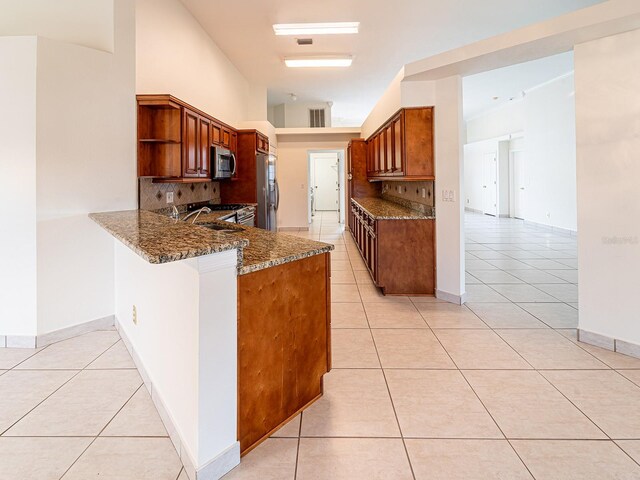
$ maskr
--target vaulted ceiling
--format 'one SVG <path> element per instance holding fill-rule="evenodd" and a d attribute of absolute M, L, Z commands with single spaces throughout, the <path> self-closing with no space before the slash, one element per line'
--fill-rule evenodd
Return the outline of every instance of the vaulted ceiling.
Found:
<path fill-rule="evenodd" d="M 602 0 L 402 0 L 391 1 L 371 0 L 234 0 L 181 0 L 221 49 L 251 83 L 268 87 L 268 104 L 273 105 L 291 101 L 289 94 L 294 92 L 300 102 L 333 102 L 333 125 L 359 126 L 366 117 L 393 78 L 404 64 L 479 40 L 601 2 Z M 333 22 L 360 21 L 360 33 L 354 35 L 314 36 L 312 46 L 297 46 L 296 37 L 276 37 L 271 26 L 276 23 Z M 283 57 L 293 55 L 316 55 L 320 54 L 350 54 L 354 56 L 353 66 L 341 69 L 293 69 L 285 67 Z"/>

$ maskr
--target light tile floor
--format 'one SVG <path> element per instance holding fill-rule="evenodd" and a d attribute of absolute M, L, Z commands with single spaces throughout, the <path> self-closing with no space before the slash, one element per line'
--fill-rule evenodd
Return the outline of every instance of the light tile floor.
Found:
<path fill-rule="evenodd" d="M 291 480 L 340 479 L 640 479 L 640 360 L 581 343 L 576 341 L 577 311 L 576 239 L 524 226 L 521 222 L 474 215 L 467 215 L 467 287 L 470 302 L 462 308 L 427 297 L 384 297 L 375 289 L 349 233 L 345 234 L 334 213 L 318 213 L 310 230 L 293 234 L 334 243 L 332 287 L 333 369 L 325 378 L 325 396 L 245 457 L 225 479 Z M 100 331 L 35 350 L 0 349 L 0 480 L 108 478 L 126 480 L 187 480 L 180 461 L 129 356 L 115 331 Z"/>

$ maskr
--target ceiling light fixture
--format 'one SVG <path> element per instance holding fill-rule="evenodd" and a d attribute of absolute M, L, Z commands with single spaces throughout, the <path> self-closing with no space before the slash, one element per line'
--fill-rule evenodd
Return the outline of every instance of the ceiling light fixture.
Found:
<path fill-rule="evenodd" d="M 326 56 L 322 57 L 286 57 L 284 60 L 287 67 L 297 68 L 312 67 L 347 67 L 351 66 L 353 59 L 351 56 Z"/>
<path fill-rule="evenodd" d="M 274 24 L 273 28 L 276 35 L 311 35 L 334 34 L 354 34 L 358 33 L 359 27 L 359 22 L 335 22 L 331 23 L 308 23 L 286 24 Z"/>

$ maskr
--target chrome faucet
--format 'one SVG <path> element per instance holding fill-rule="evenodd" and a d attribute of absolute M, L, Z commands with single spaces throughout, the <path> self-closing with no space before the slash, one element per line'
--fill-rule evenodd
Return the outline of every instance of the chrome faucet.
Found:
<path fill-rule="evenodd" d="M 178 208 L 174 205 L 172 205 L 172 211 L 170 215 L 171 218 L 175 220 L 179 220 L 180 214 Z"/>
<path fill-rule="evenodd" d="M 208 214 L 212 212 L 210 208 L 205 206 L 186 215 L 183 219 L 183 221 L 187 221 L 191 216 L 195 215 L 195 217 L 192 222 L 192 225 L 196 221 L 200 214 L 204 212 Z"/>

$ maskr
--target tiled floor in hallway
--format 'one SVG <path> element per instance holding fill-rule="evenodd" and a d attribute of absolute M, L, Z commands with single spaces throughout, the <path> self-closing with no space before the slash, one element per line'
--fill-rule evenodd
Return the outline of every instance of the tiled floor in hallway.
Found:
<path fill-rule="evenodd" d="M 333 369 L 325 378 L 325 396 L 243 459 L 243 463 L 224 479 L 324 479 L 329 480 L 452 479 L 640 479 L 640 393 L 640 360 L 576 342 L 577 310 L 576 239 L 528 227 L 517 221 L 473 215 L 466 216 L 468 305 L 461 307 L 426 298 L 383 297 L 375 289 L 351 237 L 339 225 L 334 212 L 317 213 L 310 231 L 295 234 L 334 243 L 337 249 L 332 254 L 332 327 Z"/>
<path fill-rule="evenodd" d="M 325 378 L 325 396 L 253 451 L 225 479 L 295 480 L 498 479 L 640 479 L 640 360 L 579 343 L 575 340 L 577 287 L 575 239 L 523 226 L 520 222 L 471 215 L 467 217 L 467 274 L 469 304 L 461 307 L 422 297 L 383 297 L 375 289 L 354 244 L 333 213 L 317 213 L 310 231 L 295 234 L 334 243 L 332 274 L 333 369 Z M 122 480 L 186 480 L 180 461 L 124 346 L 114 330 L 85 335 L 38 350 L 0 349 L 0 480 L 108 478 Z"/>

